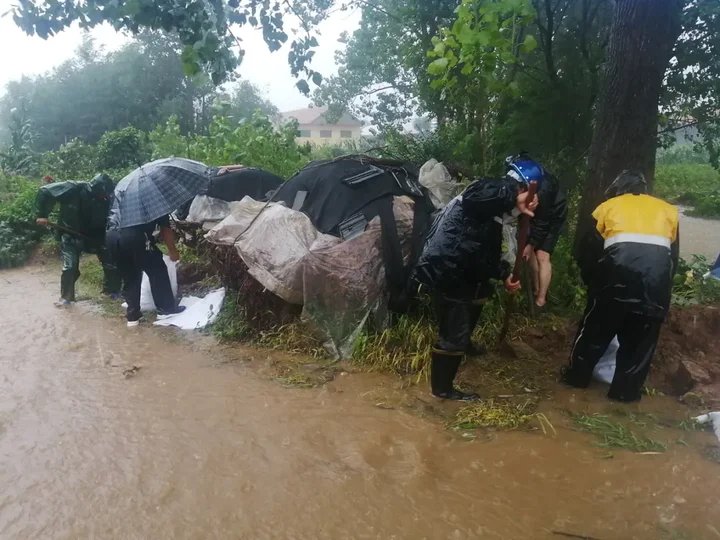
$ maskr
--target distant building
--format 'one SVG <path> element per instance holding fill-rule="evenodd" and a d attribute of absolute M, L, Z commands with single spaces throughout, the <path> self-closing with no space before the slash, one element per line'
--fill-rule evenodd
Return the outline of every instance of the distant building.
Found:
<path fill-rule="evenodd" d="M 348 141 L 357 140 L 361 137 L 362 122 L 345 112 L 336 123 L 329 123 L 326 119 L 327 107 L 310 107 L 301 109 L 280 113 L 281 122 L 286 123 L 293 119 L 298 121 L 298 134 L 296 139 L 298 143 L 308 142 L 319 145 L 341 144 Z"/>

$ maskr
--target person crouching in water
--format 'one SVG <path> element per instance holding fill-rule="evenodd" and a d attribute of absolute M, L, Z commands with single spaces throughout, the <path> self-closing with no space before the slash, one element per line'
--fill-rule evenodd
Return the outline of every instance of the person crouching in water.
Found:
<path fill-rule="evenodd" d="M 152 223 L 119 229 L 111 222 L 107 235 L 107 247 L 123 279 L 124 285 L 123 294 L 127 304 L 126 318 L 128 327 L 138 326 L 142 316 L 140 304 L 142 276 L 143 272 L 147 274 L 154 302 L 157 308 L 158 315 L 168 315 L 181 312 L 186 308 L 178 305 L 172 290 L 167 268 L 162 253 L 157 247 L 154 232 L 159 226 L 159 237 L 167 246 L 170 260 L 179 261 L 179 254 L 175 244 L 175 236 L 170 226 L 168 216 L 163 216 Z"/>
<path fill-rule="evenodd" d="M 571 352 L 570 364 L 562 372 L 562 381 L 574 387 L 585 388 L 590 384 L 594 368 L 616 334 L 619 343 L 615 372 L 608 394 L 609 399 L 625 402 L 640 401 L 643 386 L 654 354 L 661 326 L 670 306 L 673 278 L 677 268 L 679 253 L 679 213 L 676 207 L 649 195 L 646 180 L 640 172 L 625 170 L 617 177 L 606 191 L 608 199 L 592 212 L 594 232 L 583 246 L 578 261 L 582 277 L 588 289 L 588 303 Z"/>
<path fill-rule="evenodd" d="M 432 353 L 430 368 L 431 390 L 434 396 L 445 399 L 468 401 L 479 399 L 477 394 L 463 392 L 454 387 L 454 379 L 470 342 L 476 320 L 478 293 L 487 295 L 491 278 L 504 280 L 506 289 L 511 292 L 520 289 L 520 282 L 511 280 L 510 264 L 502 260 L 502 215 L 510 213 L 515 207 L 519 212 L 532 216 L 538 200 L 528 201 L 527 184 L 509 177 L 501 179 L 480 179 L 469 185 L 462 194 L 451 201 L 433 223 L 413 274 L 414 280 L 432 292 L 439 335 Z"/>

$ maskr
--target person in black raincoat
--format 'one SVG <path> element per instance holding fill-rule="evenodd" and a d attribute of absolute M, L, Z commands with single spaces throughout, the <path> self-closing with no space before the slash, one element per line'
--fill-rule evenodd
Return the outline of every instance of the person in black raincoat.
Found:
<path fill-rule="evenodd" d="M 489 280 L 494 279 L 504 280 L 506 289 L 515 292 L 521 285 L 510 280 L 511 269 L 508 263 L 501 260 L 502 242 L 502 216 L 516 208 L 521 212 L 532 216 L 538 200 L 527 201 L 526 184 L 507 177 L 500 179 L 481 179 L 470 184 L 463 193 L 451 201 L 433 223 L 412 277 L 432 292 L 439 334 L 432 353 L 430 369 L 432 394 L 439 398 L 466 401 L 478 399 L 478 395 L 465 393 L 455 388 L 453 383 L 462 360 L 470 344 L 470 339 L 479 313 L 478 304 L 490 294 Z"/>
<path fill-rule="evenodd" d="M 593 211 L 594 233 L 584 246 L 578 260 L 582 277 L 588 289 L 588 303 L 574 342 L 569 365 L 562 371 L 562 380 L 572 386 L 582 388 L 589 386 L 595 366 L 616 334 L 619 343 L 615 373 L 608 394 L 609 399 L 626 402 L 640 401 L 643 385 L 648 373 L 663 321 L 669 309 L 674 275 L 677 269 L 679 254 L 679 213 L 676 207 L 649 195 L 647 183 L 640 172 L 623 170 L 606 191 L 608 198 Z"/>
<path fill-rule="evenodd" d="M 548 291 L 552 277 L 551 257 L 558 240 L 567 216 L 567 205 L 565 192 L 561 187 L 557 178 L 540 164 L 524 153 L 517 156 L 511 156 L 506 159 L 507 172 L 514 177 L 521 177 L 528 181 L 536 181 L 538 185 L 538 209 L 531 221 L 528 242 L 522 254 L 523 258 L 528 261 L 532 270 L 536 308 L 543 308 L 546 304 Z"/>
<path fill-rule="evenodd" d="M 83 251 L 96 254 L 103 268 L 103 293 L 112 296 L 119 294 L 121 286 L 120 276 L 116 268 L 111 262 L 105 247 L 105 231 L 114 188 L 112 180 L 106 174 L 98 174 L 89 182 L 76 182 L 72 181 L 47 183 L 39 189 L 36 200 L 37 224 L 47 226 L 49 222 L 48 218 L 56 203 L 60 203 L 57 231 L 60 242 L 62 259 L 61 296 L 57 305 L 68 305 L 75 301 L 75 284 L 80 275 L 79 266 L 80 255 Z"/>
<path fill-rule="evenodd" d="M 179 254 L 175 244 L 175 234 L 170 227 L 169 216 L 166 215 L 150 223 L 124 228 L 118 228 L 111 218 L 107 235 L 107 247 L 122 276 L 124 284 L 123 295 L 127 303 L 126 317 L 128 327 L 138 326 L 142 316 L 140 304 L 143 271 L 148 276 L 152 295 L 159 316 L 182 312 L 186 307 L 179 306 L 173 293 L 167 269 L 162 252 L 158 249 L 154 233 L 159 227 L 159 237 L 167 246 L 170 260 L 179 261 Z"/>

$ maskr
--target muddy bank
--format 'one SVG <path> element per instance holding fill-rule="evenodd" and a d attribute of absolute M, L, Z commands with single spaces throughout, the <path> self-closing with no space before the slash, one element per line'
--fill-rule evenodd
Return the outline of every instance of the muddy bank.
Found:
<path fill-rule="evenodd" d="M 663 328 L 647 383 L 648 388 L 680 399 L 693 408 L 714 409 L 720 408 L 720 307 L 714 306 L 672 307 Z M 532 330 L 528 339 L 529 344 L 535 349 L 555 361 L 558 366 L 566 362 L 569 346 L 576 333 L 577 323 L 569 320 L 566 324 L 558 324 L 558 329 Z"/>
<path fill-rule="evenodd" d="M 597 448 L 589 435 L 575 431 L 562 410 L 609 411 L 600 391 L 571 392 L 558 388 L 554 400 L 542 406 L 558 433 L 546 436 L 539 432 L 481 432 L 471 441 L 445 428 L 445 420 L 454 410 L 429 398 L 422 384 L 408 389 L 395 377 L 349 373 L 317 389 L 286 389 L 263 376 L 263 371 L 276 357 L 275 352 L 220 347 L 204 336 L 186 339 L 148 327 L 127 330 L 117 318 L 103 317 L 92 304 L 81 304 L 68 311 L 53 308 L 58 276 L 36 267 L 0 273 L 0 341 L 0 485 L 0 537 L 5 538 L 374 538 L 559 538 L 552 530 L 604 538 L 714 538 L 720 530 L 718 465 L 705 459 L 698 449 L 713 442 L 709 434 L 659 429 L 657 436 L 667 440 L 668 451 L 654 456 Z M 631 411 L 684 415 L 671 399 L 658 397 L 646 400 Z"/>
<path fill-rule="evenodd" d="M 720 307 L 699 306 L 697 307 L 672 310 L 664 327 L 658 347 L 654 369 L 650 378 L 650 384 L 671 395 L 680 396 L 689 404 L 702 404 L 715 410 L 720 408 Z"/>

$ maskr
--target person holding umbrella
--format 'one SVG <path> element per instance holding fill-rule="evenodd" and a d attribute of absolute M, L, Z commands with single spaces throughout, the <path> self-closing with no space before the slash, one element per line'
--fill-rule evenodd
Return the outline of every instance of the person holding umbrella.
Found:
<path fill-rule="evenodd" d="M 82 251 L 95 253 L 103 268 L 103 293 L 112 297 L 119 294 L 121 286 L 120 276 L 117 270 L 111 263 L 105 248 L 105 232 L 114 186 L 112 181 L 106 174 L 97 174 L 90 183 L 70 181 L 46 183 L 39 189 L 36 199 L 37 225 L 52 226 L 56 229 L 60 244 L 62 260 L 61 293 L 60 299 L 56 302 L 57 306 L 67 306 L 75 301 L 75 284 L 80 275 L 79 262 Z M 51 223 L 48 218 L 56 203 L 60 204 L 58 223 Z"/>
<path fill-rule="evenodd" d="M 107 247 L 123 278 L 124 284 L 123 294 L 127 303 L 126 319 L 129 327 L 137 326 L 142 316 L 140 305 L 142 275 L 144 271 L 148 276 L 154 301 L 160 316 L 182 312 L 185 308 L 178 305 L 173 294 L 166 266 L 161 252 L 158 248 L 154 233 L 159 228 L 159 238 L 166 244 L 171 261 L 179 260 L 174 233 L 170 227 L 169 215 L 204 189 L 207 185 L 212 170 L 200 162 L 180 158 L 167 158 L 149 163 L 133 171 L 119 182 L 115 190 L 115 201 L 110 215 L 107 237 Z"/>
<path fill-rule="evenodd" d="M 166 244 L 170 259 L 175 262 L 179 260 L 179 253 L 176 246 L 174 233 L 170 226 L 168 214 L 158 219 L 146 224 L 109 230 L 107 234 L 108 249 L 117 266 L 124 283 L 123 293 L 128 306 L 126 311 L 127 325 L 131 327 L 139 325 L 142 315 L 140 304 L 142 277 L 143 272 L 148 276 L 154 302 L 157 307 L 159 315 L 168 315 L 184 311 L 184 306 L 178 306 L 174 296 L 162 252 L 158 249 L 155 233 L 159 227 L 159 238 Z"/>

